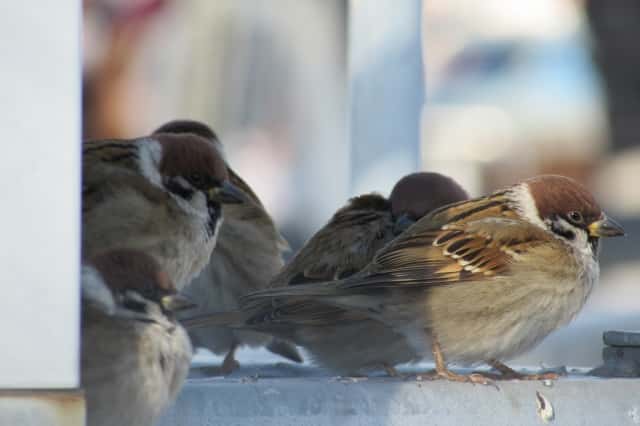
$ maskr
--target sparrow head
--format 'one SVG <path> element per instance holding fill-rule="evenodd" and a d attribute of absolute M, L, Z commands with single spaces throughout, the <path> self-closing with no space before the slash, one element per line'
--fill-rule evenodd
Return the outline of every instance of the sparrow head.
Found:
<path fill-rule="evenodd" d="M 131 249 L 114 249 L 94 257 L 90 263 L 100 275 L 106 286 L 110 289 L 114 299 L 128 309 L 136 311 L 146 311 L 149 303 L 158 305 L 164 313 L 195 306 L 183 296 L 178 294 L 173 282 L 150 255 Z"/>
<path fill-rule="evenodd" d="M 211 141 L 215 141 L 219 143 L 219 139 L 213 130 L 205 124 L 194 120 L 184 120 L 178 119 L 166 123 L 154 130 L 153 134 L 169 133 L 170 134 L 179 134 L 190 133 Z"/>
<path fill-rule="evenodd" d="M 234 203 L 240 203 L 245 201 L 246 197 L 237 187 L 230 182 L 226 164 L 220 152 L 213 147 L 207 140 L 195 133 L 160 133 L 152 135 L 162 146 L 162 157 L 159 167 L 166 188 L 171 192 L 184 199 L 189 200 L 199 191 L 205 194 L 208 201 L 215 204 Z"/>
<path fill-rule="evenodd" d="M 389 198 L 391 203 L 392 213 L 396 221 L 396 233 L 401 232 L 426 214 L 445 205 L 469 199 L 468 193 L 460 185 L 451 178 L 438 173 L 428 172 L 411 173 L 399 180 L 394 187 Z"/>
<path fill-rule="evenodd" d="M 214 131 L 207 125 L 201 122 L 193 120 L 180 119 L 168 122 L 159 127 L 153 133 L 153 135 L 162 134 L 189 134 L 201 137 L 202 138 L 213 145 L 223 158 L 225 156 L 222 144 Z"/>
<path fill-rule="evenodd" d="M 563 239 L 574 245 L 582 246 L 587 243 L 596 251 L 600 237 L 611 237 L 624 235 L 624 229 L 605 214 L 590 192 L 576 181 L 567 177 L 554 175 L 545 175 L 528 179 L 515 187 L 529 196 L 517 196 L 519 204 L 517 208 L 520 214 L 531 222 L 543 227 Z"/>

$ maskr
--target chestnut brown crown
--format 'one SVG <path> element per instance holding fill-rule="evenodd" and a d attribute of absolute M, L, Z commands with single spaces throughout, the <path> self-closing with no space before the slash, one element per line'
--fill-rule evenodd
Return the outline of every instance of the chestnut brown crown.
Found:
<path fill-rule="evenodd" d="M 214 131 L 207 125 L 199 121 L 183 119 L 178 119 L 166 123 L 154 130 L 153 134 L 167 133 L 172 134 L 179 134 L 188 133 L 196 135 L 206 139 L 218 141 L 218 138 Z"/>
<path fill-rule="evenodd" d="M 165 296 L 176 294 L 176 288 L 168 276 L 151 256 L 139 251 L 131 249 L 115 249 L 101 254 L 93 258 L 90 262 L 101 275 L 104 281 L 114 294 L 122 293 L 128 290 L 135 291 L 147 299 L 155 302 L 160 303 Z"/>
<path fill-rule="evenodd" d="M 213 146 L 200 136 L 190 133 L 174 134 L 162 133 L 153 136 L 163 146 L 163 154 L 159 169 L 161 174 L 170 178 L 182 177 L 188 181 L 197 189 L 205 190 L 219 186 L 228 179 L 227 168 L 223 159 L 220 154 Z"/>
<path fill-rule="evenodd" d="M 399 180 L 394 187 L 389 198 L 391 202 L 393 217 L 398 217 L 406 213 L 411 219 L 416 220 L 428 213 L 436 209 L 445 205 L 469 199 L 467 192 L 456 182 L 451 178 L 438 173 L 430 172 L 411 173 Z"/>
<path fill-rule="evenodd" d="M 541 175 L 525 181 L 534 200 L 541 220 L 553 219 L 559 216 L 577 225 L 582 224 L 586 226 L 603 218 L 603 211 L 591 193 L 577 181 L 567 177 L 556 175 Z"/>

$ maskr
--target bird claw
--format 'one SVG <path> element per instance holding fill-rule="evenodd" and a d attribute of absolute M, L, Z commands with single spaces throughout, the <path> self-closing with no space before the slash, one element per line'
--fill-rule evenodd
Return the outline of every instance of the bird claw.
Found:
<path fill-rule="evenodd" d="M 479 384 L 487 386 L 492 386 L 499 389 L 492 379 L 492 378 L 487 375 L 478 373 L 464 374 L 458 374 L 447 369 L 440 371 L 432 371 L 416 375 L 416 381 L 427 381 L 440 380 L 442 379 L 462 383 L 466 383 Z"/>
<path fill-rule="evenodd" d="M 515 372 L 514 373 L 500 374 L 498 380 L 517 380 L 530 381 L 553 380 L 557 380 L 560 376 L 560 374 L 553 372 L 540 373 L 530 374 L 526 374 Z"/>
<path fill-rule="evenodd" d="M 385 371 L 389 377 L 398 378 L 403 378 L 403 375 L 398 372 L 395 368 L 394 366 L 385 363 L 384 365 L 383 363 L 383 367 Z"/>
<path fill-rule="evenodd" d="M 490 363 L 500 374 L 483 373 L 495 380 L 512 380 L 533 381 L 552 380 L 556 380 L 563 374 L 556 372 L 548 372 L 528 374 L 522 373 L 519 372 L 498 361 L 494 361 Z"/>
<path fill-rule="evenodd" d="M 439 372 L 439 376 L 444 379 L 457 382 L 466 383 L 479 384 L 487 386 L 492 386 L 499 390 L 499 388 L 491 378 L 484 374 L 476 373 L 466 374 L 464 375 L 455 373 L 449 370 L 446 370 Z"/>
<path fill-rule="evenodd" d="M 240 363 L 234 358 L 225 358 L 223 363 L 220 368 L 222 375 L 228 375 L 240 367 Z"/>
<path fill-rule="evenodd" d="M 418 381 L 431 381 L 439 379 L 440 377 L 435 370 L 419 374 L 416 375 L 415 380 Z"/>

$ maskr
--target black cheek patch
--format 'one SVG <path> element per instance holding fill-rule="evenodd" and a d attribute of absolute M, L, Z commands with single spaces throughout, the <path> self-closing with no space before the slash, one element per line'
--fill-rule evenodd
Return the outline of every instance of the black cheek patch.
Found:
<path fill-rule="evenodd" d="M 589 237 L 588 241 L 591 247 L 593 255 L 597 258 L 599 251 L 599 238 L 595 237 Z"/>
<path fill-rule="evenodd" d="M 128 309 L 131 310 L 142 313 L 146 313 L 146 304 L 139 302 L 135 300 L 128 299 L 124 299 L 123 306 Z"/>
<path fill-rule="evenodd" d="M 207 233 L 209 237 L 212 237 L 215 233 L 216 224 L 220 218 L 221 214 L 221 208 L 219 203 L 211 201 L 207 202 L 207 208 L 209 216 L 209 219 L 207 223 Z"/>
<path fill-rule="evenodd" d="M 575 233 L 572 231 L 567 229 L 563 229 L 559 224 L 559 223 L 555 221 L 551 223 L 551 230 L 556 234 L 568 240 L 574 240 L 575 238 Z"/>
<path fill-rule="evenodd" d="M 175 194 L 184 199 L 189 200 L 191 199 L 194 193 L 194 190 L 190 188 L 187 188 L 175 178 L 171 177 L 165 180 L 165 186 L 168 191 Z"/>

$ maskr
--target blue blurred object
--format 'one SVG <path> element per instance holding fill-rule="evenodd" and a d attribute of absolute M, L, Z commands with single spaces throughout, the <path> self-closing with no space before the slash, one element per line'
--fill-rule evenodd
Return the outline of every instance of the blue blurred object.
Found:
<path fill-rule="evenodd" d="M 352 2 L 350 13 L 350 69 L 351 73 L 350 102 L 351 170 L 351 193 L 355 194 L 375 190 L 389 192 L 397 179 L 420 168 L 420 119 L 424 98 L 424 77 L 422 65 L 420 32 L 421 0 L 399 2 L 392 0 L 381 0 L 376 2 Z"/>
<path fill-rule="evenodd" d="M 487 41 L 469 44 L 456 55 L 448 65 L 443 82 L 430 93 L 430 103 L 441 104 L 464 102 L 511 102 L 546 101 L 551 102 L 550 108 L 591 101 L 600 96 L 598 81 L 587 49 L 582 39 L 583 34 L 575 34 L 567 38 L 540 41 L 524 40 Z"/>

